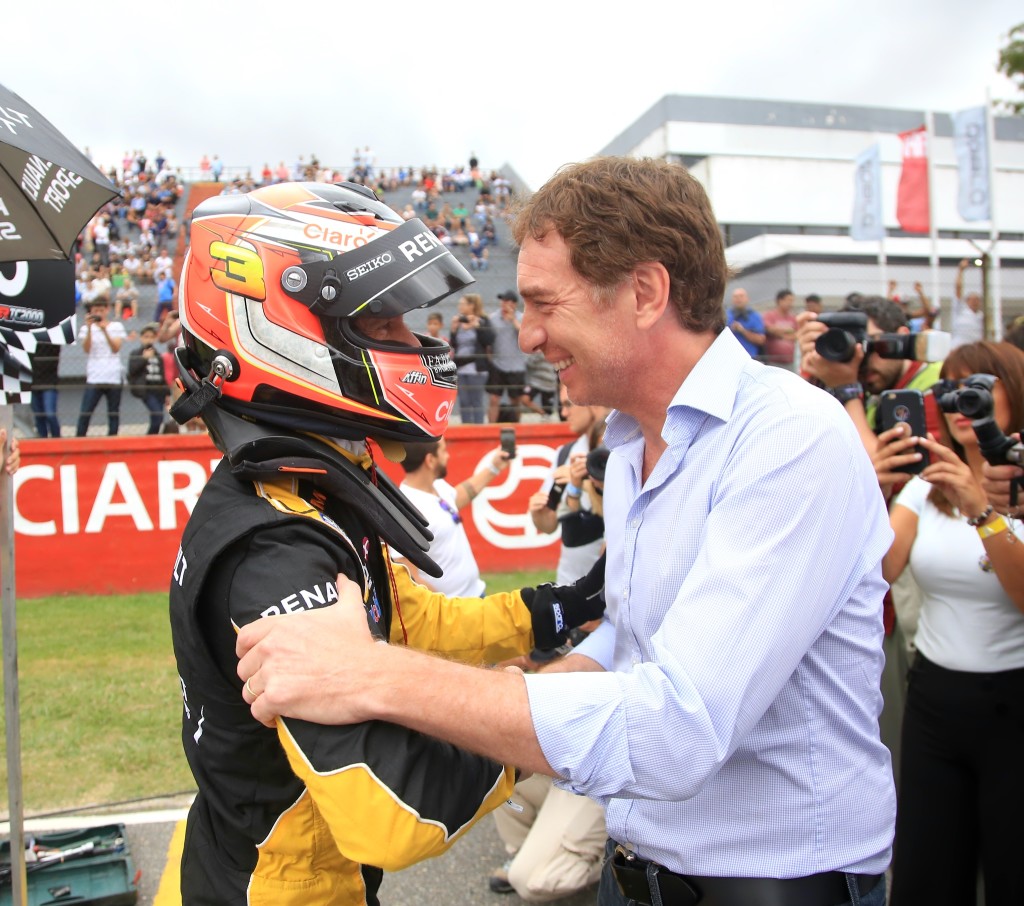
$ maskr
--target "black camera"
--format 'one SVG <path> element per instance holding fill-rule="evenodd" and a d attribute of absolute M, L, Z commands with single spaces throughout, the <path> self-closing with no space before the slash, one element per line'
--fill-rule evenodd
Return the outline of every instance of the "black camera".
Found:
<path fill-rule="evenodd" d="M 949 335 L 938 331 L 905 334 L 893 333 L 882 334 L 874 338 L 869 338 L 867 332 L 868 314 L 858 311 L 820 313 L 816 319 L 829 328 L 815 340 L 815 351 L 825 359 L 836 362 L 848 362 L 853 358 L 857 343 L 863 344 L 865 358 L 873 352 L 884 359 L 910 359 L 920 361 L 940 361 L 949 353 Z"/>
<path fill-rule="evenodd" d="M 1004 433 L 993 417 L 994 407 L 992 389 L 997 378 L 989 374 L 974 374 L 962 380 L 942 380 L 934 386 L 933 393 L 941 410 L 946 413 L 958 412 L 971 420 L 972 427 L 978 440 L 979 450 L 990 465 L 1024 465 L 1024 444 L 1013 440 Z M 1018 479 L 1013 482 L 1011 489 L 1011 504 L 1016 506 L 1017 490 L 1023 483 Z"/>
<path fill-rule="evenodd" d="M 607 462 L 610 455 L 609 449 L 602 444 L 593 449 L 588 453 L 586 462 L 588 475 L 594 480 L 600 482 L 604 481 Z"/>

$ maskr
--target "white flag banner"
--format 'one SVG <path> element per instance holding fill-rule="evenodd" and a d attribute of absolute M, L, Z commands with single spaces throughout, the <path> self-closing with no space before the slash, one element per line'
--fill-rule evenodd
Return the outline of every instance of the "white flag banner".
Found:
<path fill-rule="evenodd" d="M 876 143 L 858 156 L 856 160 L 854 205 L 850 231 L 851 238 L 857 241 L 882 240 L 886 234 L 882 216 L 880 146 Z"/>
<path fill-rule="evenodd" d="M 982 106 L 961 111 L 953 115 L 954 135 L 954 147 L 957 160 L 959 177 L 958 212 L 965 221 L 983 221 L 991 219 L 986 109 Z"/>

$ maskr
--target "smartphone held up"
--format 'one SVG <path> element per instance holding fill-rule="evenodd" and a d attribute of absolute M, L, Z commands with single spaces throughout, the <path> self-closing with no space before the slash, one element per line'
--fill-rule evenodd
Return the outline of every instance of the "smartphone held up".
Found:
<path fill-rule="evenodd" d="M 924 397 L 919 390 L 887 390 L 882 393 L 879 401 L 877 425 L 880 433 L 888 430 L 899 424 L 908 424 L 912 437 L 927 437 Z M 898 467 L 894 470 L 910 474 L 917 474 L 927 467 L 929 460 L 927 451 L 922 447 L 918 447 L 918 452 L 922 455 L 920 460 Z"/>

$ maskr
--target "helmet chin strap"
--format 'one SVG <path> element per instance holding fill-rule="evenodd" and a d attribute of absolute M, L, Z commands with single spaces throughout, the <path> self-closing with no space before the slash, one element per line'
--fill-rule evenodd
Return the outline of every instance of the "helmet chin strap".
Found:
<path fill-rule="evenodd" d="M 177 347 L 174 352 L 183 392 L 170 408 L 169 413 L 179 424 L 183 424 L 198 416 L 212 403 L 222 396 L 222 385 L 227 380 L 232 380 L 237 374 L 237 363 L 229 353 L 220 352 L 214 357 L 210 373 L 199 382 L 187 366 L 187 350 L 183 347 Z"/>
<path fill-rule="evenodd" d="M 231 375 L 220 375 L 215 359 L 211 374 L 199 381 L 184 365 L 184 350 L 177 349 L 184 390 L 171 413 L 181 423 L 201 413 L 213 440 L 232 466 L 232 473 L 242 480 L 268 480 L 301 477 L 329 496 L 343 500 L 369 522 L 376 534 L 427 575 L 440 578 L 442 570 L 427 554 L 433 537 L 424 518 L 384 473 L 376 471 L 373 477 L 346 457 L 345 453 L 312 436 L 290 433 L 283 429 L 246 419 L 212 403 L 221 396 L 220 386 Z M 389 448 L 402 447 L 396 441 L 385 441 Z"/>

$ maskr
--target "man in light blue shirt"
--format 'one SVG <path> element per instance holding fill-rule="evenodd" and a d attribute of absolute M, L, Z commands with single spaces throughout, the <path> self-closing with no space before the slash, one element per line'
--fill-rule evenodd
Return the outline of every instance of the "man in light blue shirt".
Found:
<path fill-rule="evenodd" d="M 470 668 L 369 639 L 359 590 L 347 585 L 340 606 L 245 627 L 238 637 L 239 669 L 254 716 L 267 722 L 282 713 L 327 723 L 379 719 L 406 725 L 507 763 L 554 776 L 559 787 L 591 796 L 607 807 L 609 847 L 598 903 L 825 906 L 884 903 L 895 807 L 891 763 L 878 735 L 883 626 L 881 560 L 892 538 L 874 470 L 840 404 L 796 376 L 752 361 L 726 326 L 722 301 L 728 274 L 718 230 L 703 188 L 682 168 L 660 161 L 602 158 L 564 168 L 530 199 L 515 220 L 519 289 L 526 305 L 519 340 L 525 351 L 543 350 L 575 404 L 613 406 L 604 441 L 612 450 L 605 477 L 607 611 L 602 625 L 571 654 L 535 675 Z M 558 622 L 572 626 L 574 613 L 568 602 Z"/>

